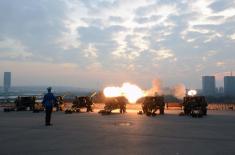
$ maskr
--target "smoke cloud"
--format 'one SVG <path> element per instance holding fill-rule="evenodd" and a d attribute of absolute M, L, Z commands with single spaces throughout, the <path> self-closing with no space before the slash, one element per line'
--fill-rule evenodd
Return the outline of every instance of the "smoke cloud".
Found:
<path fill-rule="evenodd" d="M 185 97 L 186 92 L 186 88 L 184 84 L 178 84 L 174 86 L 172 90 L 172 96 L 173 94 L 176 98 L 180 99 L 183 99 L 184 95 Z"/>
<path fill-rule="evenodd" d="M 148 96 L 162 95 L 162 81 L 159 79 L 154 79 L 152 82 L 152 88 L 150 88 L 150 89 L 146 91 L 147 96 Z"/>
<path fill-rule="evenodd" d="M 154 79 L 152 82 L 152 88 L 150 88 L 150 89 L 146 91 L 146 96 L 164 95 L 172 95 L 179 99 L 183 99 L 184 95 L 185 97 L 186 92 L 186 88 L 184 84 L 178 84 L 174 86 L 171 88 L 165 89 L 163 88 L 163 84 L 162 84 L 163 82 L 159 79 Z"/>

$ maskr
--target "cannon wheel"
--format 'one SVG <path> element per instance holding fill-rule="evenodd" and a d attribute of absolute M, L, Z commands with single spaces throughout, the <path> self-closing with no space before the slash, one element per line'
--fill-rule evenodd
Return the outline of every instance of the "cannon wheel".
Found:
<path fill-rule="evenodd" d="M 154 117 L 157 115 L 154 111 L 152 114 L 153 118 Z"/>
<path fill-rule="evenodd" d="M 150 112 L 146 112 L 146 113 L 147 116 L 151 116 L 153 114 Z"/>
<path fill-rule="evenodd" d="M 111 111 L 104 111 L 100 114 L 105 115 L 110 115 L 111 113 Z"/>
<path fill-rule="evenodd" d="M 87 107 L 87 111 L 85 112 L 93 112 L 92 108 L 91 107 Z"/>

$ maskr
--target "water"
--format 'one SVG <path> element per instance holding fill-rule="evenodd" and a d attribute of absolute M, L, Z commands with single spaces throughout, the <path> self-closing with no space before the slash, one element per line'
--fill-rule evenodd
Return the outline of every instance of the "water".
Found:
<path fill-rule="evenodd" d="M 36 102 L 41 102 L 43 98 L 43 97 L 46 92 L 45 88 L 33 87 L 12 87 L 9 93 L 0 92 L 0 103 L 13 102 L 14 102 L 17 97 L 20 96 L 35 96 L 36 98 Z M 81 89 L 77 88 L 78 89 L 72 88 L 67 88 L 69 87 L 63 88 L 64 87 L 53 88 L 53 93 L 57 96 L 63 96 L 65 100 L 73 100 L 75 96 L 83 96 L 90 95 L 91 93 L 91 91 L 84 89 L 85 90 Z"/>

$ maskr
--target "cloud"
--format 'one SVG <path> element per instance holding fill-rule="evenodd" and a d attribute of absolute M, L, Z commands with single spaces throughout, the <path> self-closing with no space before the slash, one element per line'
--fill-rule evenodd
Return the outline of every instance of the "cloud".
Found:
<path fill-rule="evenodd" d="M 235 33 L 231 35 L 230 34 L 230 38 L 233 40 L 235 40 Z"/>
<path fill-rule="evenodd" d="M 154 54 L 155 60 L 159 61 L 160 60 L 174 59 L 175 58 L 174 54 L 170 49 L 162 48 L 158 50 L 156 50 L 150 51 Z"/>
<path fill-rule="evenodd" d="M 33 55 L 32 53 L 27 51 L 27 47 L 24 46 L 20 41 L 8 38 L 0 40 L 0 50 L 1 56 L 0 54 L 0 59 L 8 59 L 6 58 L 13 59 L 25 59 L 29 58 Z"/>
<path fill-rule="evenodd" d="M 219 12 L 235 6 L 235 2 L 232 0 L 219 0 L 215 1 L 208 6 L 215 12 Z"/>
<path fill-rule="evenodd" d="M 217 2 L 219 1 L 211 0 L 206 1 L 202 0 L 197 0 L 189 5 L 190 11 L 192 11 L 193 15 L 191 19 L 188 22 L 187 28 L 182 32 L 181 33 L 182 38 L 185 40 L 191 41 L 191 40 L 195 41 L 195 40 L 199 39 L 204 43 L 208 43 L 214 40 L 216 40 L 220 38 L 223 38 L 226 31 L 222 30 L 225 26 L 225 25 L 229 20 L 231 18 L 235 15 L 234 8 L 233 4 L 229 7 L 226 7 L 223 9 L 214 10 L 210 7 L 213 5 L 218 5 Z M 192 37 L 193 32 L 194 33 L 200 33 L 198 38 L 193 37 L 195 36 Z M 226 5 L 230 3 L 225 1 L 221 2 Z"/>
<path fill-rule="evenodd" d="M 136 14 L 139 16 L 146 16 L 153 15 L 157 15 L 161 16 L 166 17 L 172 14 L 177 14 L 178 12 L 177 13 L 177 8 L 175 4 L 165 4 L 153 3 L 151 4 L 146 6 L 140 7 L 136 10 Z"/>
<path fill-rule="evenodd" d="M 210 58 L 216 55 L 217 53 L 218 55 L 218 51 L 212 50 L 210 51 L 209 51 L 202 57 L 203 61 L 206 61 Z"/>
<path fill-rule="evenodd" d="M 223 72 L 235 67 L 234 60 L 235 56 L 234 49 L 235 32 L 234 28 L 235 22 L 235 8 L 234 1 L 224 0 L 166 1 L 144 0 L 107 0 L 79 0 L 81 1 L 67 0 L 33 1 L 23 0 L 19 1 L 7 0 L 0 0 L 0 57 L 1 61 L 8 61 L 5 63 L 5 69 L 9 68 L 16 71 L 12 66 L 20 69 L 20 65 L 26 67 L 22 62 L 28 62 L 28 71 L 33 67 L 39 67 L 34 64 L 46 64 L 53 67 L 48 72 L 54 70 L 56 66 L 70 70 L 68 73 L 65 69 L 58 76 L 66 78 L 80 75 L 81 74 L 85 75 L 78 77 L 86 79 L 89 84 L 97 80 L 96 78 L 111 82 L 121 81 L 126 79 L 139 82 L 143 85 L 148 84 L 147 79 L 153 79 L 155 75 L 161 76 L 168 84 L 181 83 L 185 82 L 188 85 L 200 86 L 200 76 L 203 74 L 213 74 L 213 72 Z M 50 75 L 44 77 L 53 80 L 54 76 Z M 24 74 L 17 72 L 19 78 Z M 75 79 L 72 84 L 79 84 Z M 173 79 L 172 75 L 173 71 L 175 75 Z M 69 75 L 64 77 L 63 73 Z M 187 77 L 183 76 L 187 73 Z"/>
<path fill-rule="evenodd" d="M 93 44 L 89 44 L 87 49 L 84 49 L 84 56 L 88 58 L 97 58 L 98 57 L 97 52 L 97 50 Z"/>
<path fill-rule="evenodd" d="M 119 23 L 125 22 L 124 21 L 124 19 L 122 17 L 118 16 L 110 16 L 109 19 L 110 22 Z"/>
<path fill-rule="evenodd" d="M 121 33 L 117 34 L 116 35 L 114 38 L 115 39 L 119 46 L 112 52 L 112 54 L 115 58 L 126 59 L 130 61 L 134 60 L 139 57 L 141 56 L 141 55 L 144 51 L 149 49 L 149 45 L 148 41 L 144 39 L 144 37 L 145 35 L 137 33 L 130 34 L 126 33 L 125 34 Z"/>
<path fill-rule="evenodd" d="M 88 43 L 105 44 L 105 43 L 107 44 L 112 42 L 112 35 L 121 31 L 125 31 L 125 27 L 120 26 L 116 25 L 112 25 L 114 26 L 104 27 L 106 28 L 100 27 L 91 26 L 87 27 L 78 27 L 77 31 L 78 31 L 79 36 L 79 40 L 83 43 Z"/>
<path fill-rule="evenodd" d="M 225 62 L 219 61 L 220 62 L 216 62 L 216 66 L 219 67 L 226 65 L 225 64 Z"/>

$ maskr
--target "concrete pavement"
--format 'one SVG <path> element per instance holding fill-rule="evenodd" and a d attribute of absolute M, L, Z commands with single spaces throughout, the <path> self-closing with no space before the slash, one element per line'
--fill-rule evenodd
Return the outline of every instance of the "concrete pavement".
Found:
<path fill-rule="evenodd" d="M 201 118 L 194 118 L 182 116 L 178 116 L 179 110 L 167 110 L 164 116 L 149 117 L 142 115 L 137 115 L 135 110 L 129 110 L 128 113 L 122 115 L 118 113 L 106 116 L 103 116 L 97 113 L 87 113 L 65 114 L 61 112 L 54 112 L 52 120 L 53 126 L 48 127 L 44 126 L 44 113 L 20 112 L 12 112 L 8 113 L 0 112 L 0 155 L 11 154 L 15 155 L 22 154 L 110 154 L 141 154 L 186 155 L 193 154 L 191 155 L 205 154 L 209 155 L 222 154 L 235 154 L 235 112 L 231 111 L 209 111 L 208 116 Z"/>

